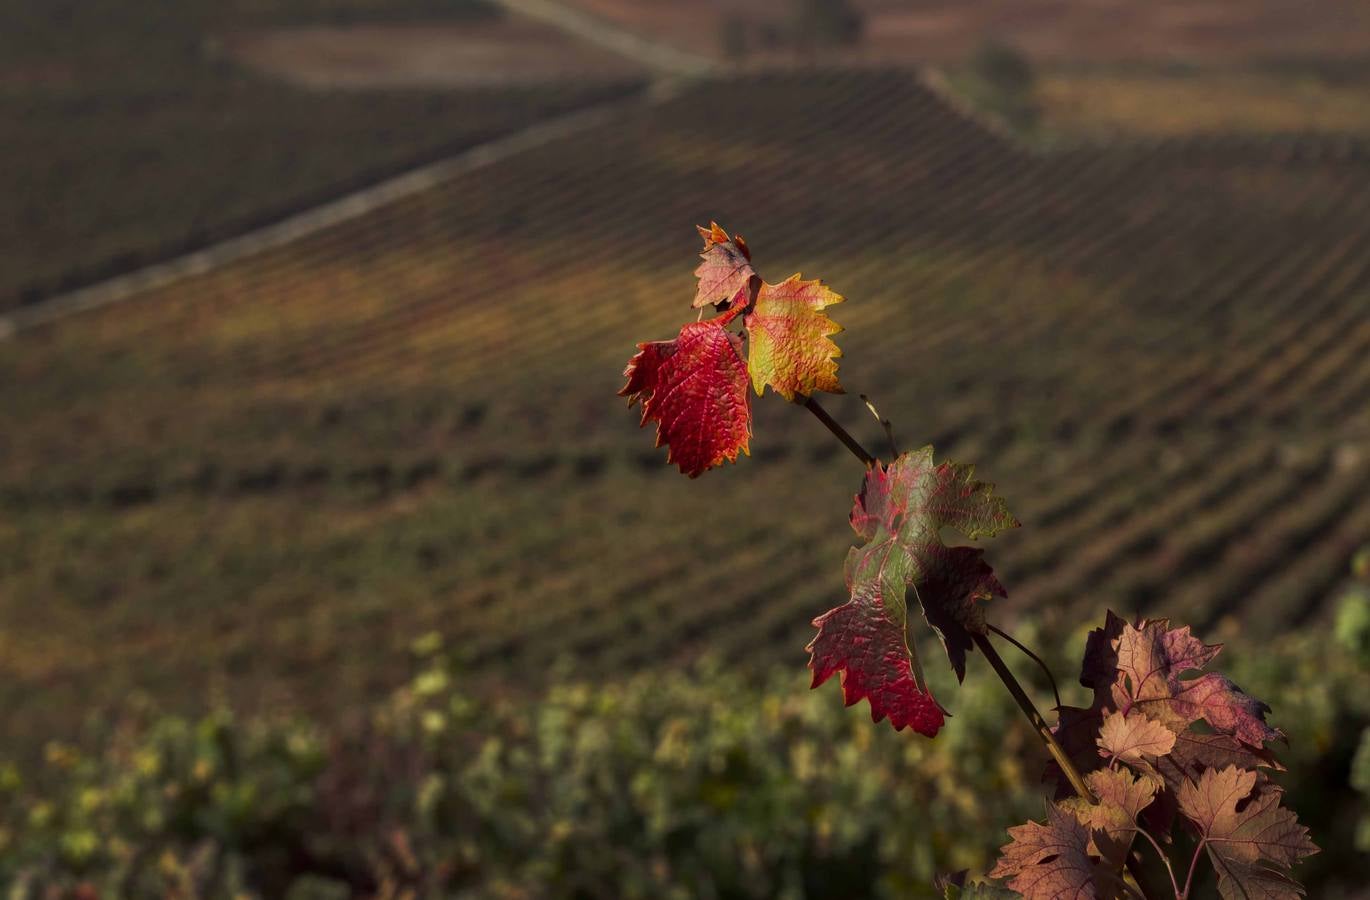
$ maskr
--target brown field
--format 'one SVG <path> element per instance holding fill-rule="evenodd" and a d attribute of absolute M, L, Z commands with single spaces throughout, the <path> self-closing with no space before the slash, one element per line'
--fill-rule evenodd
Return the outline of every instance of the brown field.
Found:
<path fill-rule="evenodd" d="M 694 53 L 721 56 L 719 36 L 724 19 L 730 15 L 737 15 L 749 22 L 758 23 L 782 21 L 789 4 L 784 0 L 758 0 L 744 5 L 717 0 L 690 3 L 670 2 L 666 0 L 572 0 L 571 4 L 603 20 L 631 31 Z"/>
<path fill-rule="evenodd" d="M 640 71 L 625 59 L 576 41 L 550 27 L 511 17 L 456 24 L 375 24 L 332 27 L 300 27 L 240 32 L 222 38 L 224 49 L 240 63 L 307 88 L 463 88 L 542 83 L 569 78 L 579 81 L 624 79 Z"/>
<path fill-rule="evenodd" d="M 1327 0 L 1311 5 L 1273 0 L 1150 0 L 1140 3 L 1127 0 L 947 0 L 914 4 L 903 0 L 866 0 L 857 4 L 866 12 L 866 37 L 860 53 L 890 62 L 947 62 L 960 59 L 988 37 L 1012 43 L 1039 61 L 1164 62 L 1183 60 L 1214 62 L 1309 56 L 1348 58 L 1370 53 L 1370 17 L 1359 0 Z M 790 4 L 778 0 L 741 4 L 718 0 L 687 4 L 671 0 L 573 0 L 577 6 L 618 25 L 695 52 L 718 54 L 722 21 L 731 14 L 752 21 L 783 22 Z"/>
<path fill-rule="evenodd" d="M 1202 133 L 1280 133 L 1324 131 L 1364 134 L 1370 131 L 1370 83 L 1363 79 L 1343 81 L 1304 77 L 1285 77 L 1248 71 L 1208 72 L 1201 75 L 1178 75 L 1161 72 L 1102 72 L 1063 70 L 1044 72 L 1038 82 L 1037 97 L 1043 112 L 1043 125 L 1051 135 L 1089 138 L 1138 137 L 1166 137 Z"/>
<path fill-rule="evenodd" d="M 881 56 L 940 61 L 963 56 L 987 37 L 1015 44 L 1036 61 L 1152 62 L 1197 61 L 1208 63 L 1315 55 L 1322 58 L 1362 56 L 1370 49 L 1370 18 L 1358 0 L 1330 0 L 1307 5 L 1272 0 L 1090 0 L 976 0 L 913 4 L 891 0 L 867 0 L 870 50 Z"/>

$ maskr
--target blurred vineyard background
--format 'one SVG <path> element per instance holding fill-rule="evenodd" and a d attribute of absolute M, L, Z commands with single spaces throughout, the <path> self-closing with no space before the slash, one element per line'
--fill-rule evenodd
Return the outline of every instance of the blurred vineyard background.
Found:
<path fill-rule="evenodd" d="M 0 0 L 0 370 L 0 758 L 0 877 L 26 890 L 204 896 L 470 891 L 479 896 L 788 896 L 917 895 L 935 870 L 982 866 L 1034 797 L 1007 789 L 1037 758 L 987 685 L 949 693 L 950 737 L 926 746 L 801 688 L 810 618 L 842 601 L 847 512 L 860 472 L 825 431 L 780 401 L 758 402 L 751 459 L 687 482 L 614 396 L 635 341 L 670 337 L 688 312 L 698 222 L 741 231 L 770 281 L 801 270 L 842 292 L 843 383 L 871 394 L 907 446 L 930 442 L 995 482 L 1025 526 L 988 550 L 1010 593 L 995 619 L 1031 634 L 1069 681 L 1083 624 L 1106 610 L 1173 617 L 1229 644 L 1243 683 L 1289 734 L 1292 801 L 1327 852 L 1313 863 L 1316 896 L 1352 896 L 1370 833 L 1362 818 L 1368 789 L 1365 567 L 1370 518 L 1370 17 L 1359 3 L 1045 3 L 769 0 L 755 4 L 520 0 L 305 0 L 176 4 Z M 873 447 L 883 435 L 854 396 L 827 405 Z"/>

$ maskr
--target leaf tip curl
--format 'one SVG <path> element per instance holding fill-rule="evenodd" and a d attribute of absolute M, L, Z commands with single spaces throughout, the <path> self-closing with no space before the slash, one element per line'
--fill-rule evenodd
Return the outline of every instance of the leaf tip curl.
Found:
<path fill-rule="evenodd" d="M 739 291 L 746 290 L 749 294 L 759 279 L 751 263 L 751 251 L 739 234 L 731 236 L 714 221 L 709 228 L 696 227 L 704 242 L 700 263 L 694 273 L 698 281 L 696 293 L 691 305 L 697 309 L 711 304 L 716 305 L 733 300 Z"/>

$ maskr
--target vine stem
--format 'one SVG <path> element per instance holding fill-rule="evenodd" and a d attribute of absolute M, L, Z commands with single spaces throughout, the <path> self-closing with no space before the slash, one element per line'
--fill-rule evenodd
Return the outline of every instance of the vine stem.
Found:
<path fill-rule="evenodd" d="M 893 431 L 891 420 L 882 417 L 867 394 L 859 394 L 860 398 L 876 420 L 884 429 L 890 451 L 893 457 L 899 457 L 899 452 Z"/>
<path fill-rule="evenodd" d="M 971 637 L 1023 712 L 1078 796 L 1095 805 L 1098 801 L 1079 771 L 1056 739 L 1049 726 L 986 635 L 972 633 Z"/>
<path fill-rule="evenodd" d="M 877 461 L 876 457 L 870 453 L 839 423 L 830 416 L 827 412 L 812 396 L 796 395 L 794 402 L 809 410 L 829 431 L 841 441 L 848 450 L 860 460 L 867 469 L 871 468 Z"/>
<path fill-rule="evenodd" d="M 1187 894 L 1188 884 L 1184 894 L 1181 893 L 1173 868 L 1163 849 L 1156 840 L 1143 828 L 1139 824 L 1137 831 L 1150 842 L 1151 846 L 1155 849 L 1166 869 L 1177 900 L 1181 900 Z"/>
<path fill-rule="evenodd" d="M 988 638 L 986 634 L 972 634 L 971 637 L 1022 711 L 1078 796 L 1092 804 L 1097 804 L 1098 800 L 1079 771 L 1056 739 L 1049 726 Z M 799 394 L 792 401 L 810 411 L 868 470 L 878 462 L 878 458 L 868 451 L 812 397 Z M 1141 880 L 1139 868 L 1130 855 L 1127 868 L 1137 881 L 1143 898 L 1147 898 L 1146 890 Z M 1123 883 L 1131 892 L 1131 887 Z"/>
<path fill-rule="evenodd" d="M 1181 895 L 1182 900 L 1189 898 L 1194 876 L 1196 871 L 1199 860 L 1206 844 L 1206 838 L 1200 840 L 1195 849 L 1193 858 L 1191 860 L 1183 891 Z"/>
<path fill-rule="evenodd" d="M 1007 632 L 991 624 L 986 624 L 989 631 L 1006 640 L 1035 662 L 1050 682 L 1057 709 L 1063 705 L 1054 675 L 1044 661 L 1034 652 Z"/>
<path fill-rule="evenodd" d="M 1084 779 L 1082 775 L 1056 739 L 1049 726 L 986 635 L 972 633 L 971 637 L 1017 703 L 1077 795 L 1092 805 L 1097 805 L 1099 801 Z M 1149 896 L 1138 861 L 1130 853 L 1126 860 L 1126 867 L 1136 881 L 1138 886 L 1135 891 L 1124 881 L 1124 887 L 1148 900 Z M 1162 859 L 1169 870 L 1169 863 L 1162 852 Z"/>
<path fill-rule="evenodd" d="M 1052 733 L 1049 726 L 986 635 L 972 634 L 972 638 L 1025 715 L 1077 794 L 1091 803 L 1098 802 L 1082 776 Z M 869 469 L 878 460 L 867 450 L 811 396 L 797 395 L 794 402 L 806 408 Z"/>

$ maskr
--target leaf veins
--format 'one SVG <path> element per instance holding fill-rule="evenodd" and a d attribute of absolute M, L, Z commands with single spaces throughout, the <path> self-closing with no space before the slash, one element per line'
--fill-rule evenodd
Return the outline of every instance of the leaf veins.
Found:
<path fill-rule="evenodd" d="M 1284 736 L 1264 721 L 1268 706 L 1243 692 L 1224 676 L 1211 672 L 1194 678 L 1190 673 L 1214 660 L 1221 647 L 1201 643 L 1187 628 L 1171 629 L 1167 620 L 1141 620 L 1135 627 L 1110 612 L 1105 626 L 1089 634 L 1080 682 L 1095 692 L 1090 708 L 1061 707 L 1055 734 L 1071 759 L 1086 773 L 1103 765 L 1099 753 L 1105 726 L 1117 714 L 1127 723 L 1115 722 L 1107 740 L 1116 744 L 1131 729 L 1144 727 L 1141 722 L 1150 721 L 1164 726 L 1175 738 L 1169 753 L 1151 755 L 1148 759 L 1173 791 L 1184 781 L 1196 779 L 1207 769 L 1233 764 L 1246 768 L 1282 768 L 1264 745 Z M 1062 791 L 1068 787 L 1052 763 L 1052 770 Z M 1141 758 L 1122 757 L 1128 763 L 1145 768 Z M 1212 732 L 1196 731 L 1192 726 L 1202 720 Z"/>
<path fill-rule="evenodd" d="M 927 688 L 919 662 L 907 639 L 908 611 L 905 591 L 912 585 L 928 622 L 939 632 L 958 677 L 964 676 L 965 654 L 972 645 L 971 634 L 986 632 L 981 602 L 1006 593 L 977 548 L 945 546 L 940 537 L 942 527 L 951 527 L 972 539 L 992 535 L 1018 525 L 991 485 L 973 480 L 973 468 L 950 462 L 934 464 L 931 446 L 899 456 L 888 468 L 877 463 L 868 473 L 851 515 L 852 527 L 866 543 L 849 551 L 845 569 L 850 601 L 813 620 L 819 631 L 809 646 L 814 688 L 840 671 L 846 704 L 851 705 L 867 697 L 875 722 L 887 716 L 897 731 L 910 724 L 920 734 L 935 736 L 945 716 Z"/>
<path fill-rule="evenodd" d="M 758 276 L 750 261 L 750 251 L 741 235 L 730 236 L 716 222 L 712 222 L 710 228 L 696 227 L 704 241 L 702 261 L 695 271 L 698 280 L 697 291 L 691 306 L 698 308 L 733 300 L 740 290 L 752 287 L 752 280 Z"/>
<path fill-rule="evenodd" d="M 1206 770 L 1197 783 L 1187 782 L 1178 789 L 1179 809 L 1197 828 L 1218 875 L 1219 894 L 1224 898 L 1299 898 L 1305 891 L 1290 877 L 1290 868 L 1303 858 L 1319 851 L 1292 811 L 1280 807 L 1281 790 L 1265 780 L 1258 785 L 1258 772 L 1230 767 Z"/>
<path fill-rule="evenodd" d="M 1105 718 L 1097 740 L 1101 752 L 1111 760 L 1121 760 L 1130 764 L 1143 763 L 1145 759 L 1163 756 L 1169 753 L 1175 745 L 1176 735 L 1170 729 L 1138 712 L 1126 716 L 1119 712 L 1113 712 Z"/>
<path fill-rule="evenodd" d="M 1033 822 L 1009 828 L 1010 843 L 1001 848 L 1001 857 L 989 877 L 1011 879 L 1008 885 L 1029 900 L 1090 900 L 1100 896 L 1096 886 L 1111 879 L 1102 864 L 1090 855 L 1090 831 L 1067 811 L 1051 805 L 1048 810 L 1048 824 Z"/>
<path fill-rule="evenodd" d="M 1168 620 L 1143 621 L 1138 627 L 1125 626 L 1117 642 L 1117 680 L 1113 686 L 1114 700 L 1124 712 L 1136 706 L 1177 734 L 1202 717 L 1220 734 L 1227 734 L 1252 747 L 1261 748 L 1268 742 L 1283 738 L 1282 733 L 1266 724 L 1264 717 L 1269 710 L 1267 705 L 1244 693 L 1226 677 L 1213 672 L 1191 680 L 1183 677 L 1186 673 L 1202 668 L 1219 653 L 1221 646 L 1204 644 L 1192 635 L 1189 628 L 1170 629 Z"/>
<path fill-rule="evenodd" d="M 1100 802 L 1092 803 L 1075 796 L 1060 803 L 1060 807 L 1070 812 L 1091 831 L 1090 853 L 1100 856 L 1120 872 L 1137 830 L 1137 819 L 1153 801 L 1160 786 L 1158 779 L 1148 776 L 1138 777 L 1124 769 L 1102 769 L 1089 774 L 1085 780 Z"/>
<path fill-rule="evenodd" d="M 803 282 L 797 274 L 778 285 L 762 284 L 753 306 L 744 319 L 751 340 L 749 366 L 752 384 L 759 397 L 767 384 L 788 400 L 794 400 L 796 394 L 811 395 L 815 390 L 833 393 L 843 393 L 836 374 L 841 351 L 829 337 L 843 330 L 822 311 L 828 306 L 843 302 L 844 298 L 817 280 Z"/>
<path fill-rule="evenodd" d="M 668 461 L 677 464 L 683 473 L 693 478 L 726 460 L 734 462 L 739 452 L 748 452 L 750 416 L 746 363 L 742 356 L 740 338 L 723 327 L 740 312 L 740 308 L 706 321 L 685 324 L 676 340 L 641 343 L 637 354 L 630 360 L 624 374 L 628 381 L 619 394 L 628 397 L 630 406 L 640 400 L 643 405 L 641 426 L 655 420 L 658 424 L 656 446 L 668 445 Z"/>

